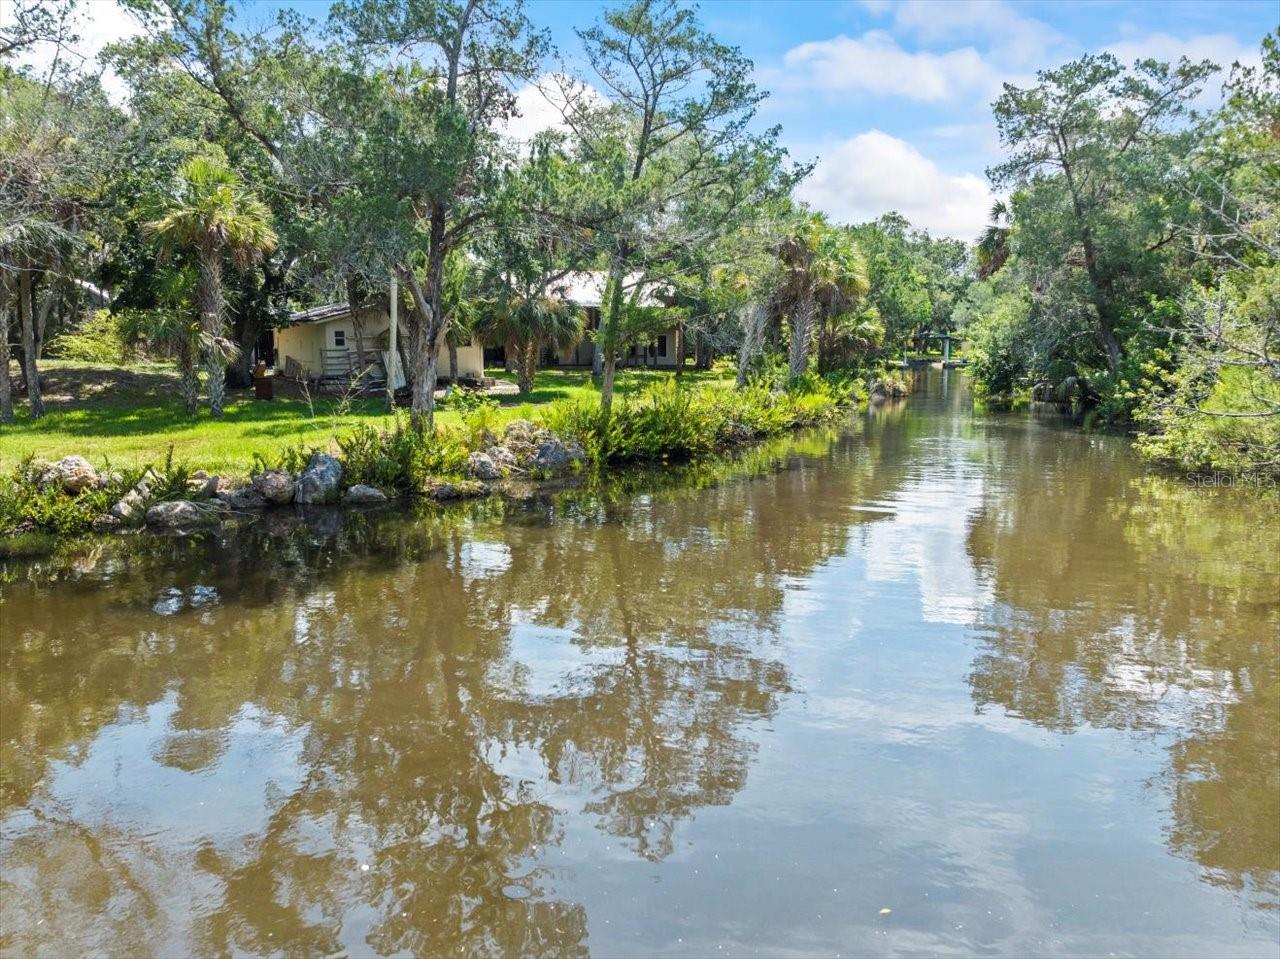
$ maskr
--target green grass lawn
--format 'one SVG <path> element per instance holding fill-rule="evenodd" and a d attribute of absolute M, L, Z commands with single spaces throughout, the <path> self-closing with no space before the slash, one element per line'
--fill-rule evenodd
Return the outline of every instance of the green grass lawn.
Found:
<path fill-rule="evenodd" d="M 329 447 L 335 437 L 361 422 L 380 427 L 392 422 L 380 400 L 358 399 L 345 404 L 332 397 L 313 397 L 311 404 L 293 390 L 277 389 L 277 398 L 268 402 L 254 400 L 252 391 L 232 391 L 222 419 L 215 420 L 204 410 L 192 420 L 182 409 L 175 375 L 168 367 L 156 364 L 109 366 L 49 360 L 41 366 L 48 415 L 36 422 L 30 419 L 16 394 L 17 421 L 0 427 L 0 469 L 8 471 L 29 454 L 46 460 L 79 453 L 98 465 L 105 459 L 124 467 L 161 460 L 172 445 L 176 461 L 230 475 L 248 475 L 255 452 L 269 457 L 287 446 Z M 535 415 L 538 408 L 563 399 L 592 399 L 599 395 L 588 371 L 551 369 L 539 373 L 532 393 L 499 397 L 504 419 Z M 624 395 L 673 376 L 670 371 L 627 370 L 618 371 L 617 391 Z M 682 385 L 732 385 L 731 371 L 687 371 L 681 378 Z M 436 419 L 442 425 L 457 425 L 459 413 L 442 409 Z M 487 373 L 496 379 L 514 379 L 498 368 Z"/>

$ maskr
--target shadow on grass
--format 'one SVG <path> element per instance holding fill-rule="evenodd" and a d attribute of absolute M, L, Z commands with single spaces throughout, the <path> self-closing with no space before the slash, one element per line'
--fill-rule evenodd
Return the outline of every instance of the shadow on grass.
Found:
<path fill-rule="evenodd" d="M 288 436 L 349 428 L 362 421 L 382 421 L 387 414 L 381 399 L 357 399 L 346 405 L 324 398 L 309 404 L 296 397 L 257 402 L 248 391 L 232 392 L 223 417 L 213 420 L 204 406 L 194 418 L 187 415 L 176 394 L 176 384 L 153 375 L 133 377 L 151 388 L 159 378 L 162 387 L 152 395 L 117 388 L 129 380 L 124 374 L 105 378 L 109 388 L 92 394 L 93 399 L 54 404 L 46 417 L 36 422 L 19 410 L 18 419 L 3 431 L 20 449 L 24 442 L 53 440 L 60 436 L 84 439 L 127 439 L 154 435 L 158 447 L 168 440 L 227 442 L 258 439 L 277 441 Z M 598 384 L 587 370 L 550 369 L 538 372 L 533 391 L 498 397 L 501 407 L 542 406 L 561 400 L 598 401 Z M 618 371 L 617 394 L 626 395 L 674 378 L 671 370 L 622 369 Z M 678 382 L 684 387 L 727 382 L 723 376 L 709 371 L 686 370 Z M 85 379 L 97 374 L 96 370 L 76 369 L 81 393 L 85 393 Z M 491 369 L 490 375 L 511 381 L 511 374 Z"/>

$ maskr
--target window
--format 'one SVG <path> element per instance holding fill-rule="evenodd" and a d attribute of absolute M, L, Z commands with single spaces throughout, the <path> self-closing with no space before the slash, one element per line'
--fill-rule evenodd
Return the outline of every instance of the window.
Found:
<path fill-rule="evenodd" d="M 656 346 L 657 356 L 665 358 L 668 355 L 667 350 L 667 344 L 668 340 L 666 335 L 659 335 L 657 338 L 657 344 Z"/>
<path fill-rule="evenodd" d="M 345 347 L 345 331 L 340 329 L 333 330 L 334 346 L 340 348 Z"/>

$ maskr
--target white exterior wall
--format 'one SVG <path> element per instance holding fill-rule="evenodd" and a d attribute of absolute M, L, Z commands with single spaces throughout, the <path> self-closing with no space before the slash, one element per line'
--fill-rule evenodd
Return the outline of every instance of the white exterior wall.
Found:
<path fill-rule="evenodd" d="M 276 331 L 277 365 L 282 372 L 287 357 L 291 357 L 308 368 L 313 375 L 318 375 L 323 366 L 321 350 L 345 349 L 354 353 L 356 346 L 354 323 L 348 314 L 331 319 L 287 327 Z M 480 380 L 484 374 L 482 345 L 474 338 L 470 343 L 458 348 L 458 377 L 464 380 Z M 370 308 L 361 312 L 365 351 L 374 350 L 389 328 L 389 316 L 384 309 Z M 448 351 L 441 349 L 439 375 L 445 379 L 449 374 Z M 339 331 L 344 337 L 344 346 L 338 347 L 335 335 Z M 401 339 L 405 332 L 401 324 Z"/>
<path fill-rule="evenodd" d="M 305 324 L 275 330 L 277 366 L 280 372 L 284 372 L 286 365 L 286 358 L 293 358 L 313 374 L 318 374 L 321 367 L 321 358 L 320 351 L 323 340 L 323 331 L 318 324 Z"/>
<path fill-rule="evenodd" d="M 632 356 L 630 348 L 619 359 L 619 364 L 633 367 L 646 365 L 664 368 L 674 368 L 677 362 L 676 349 L 676 331 L 674 327 L 664 332 L 666 351 L 646 359 L 640 346 L 636 346 L 636 355 Z M 575 347 L 557 350 L 558 363 L 563 366 L 590 365 L 591 352 L 589 342 L 585 336 Z M 579 347 L 588 346 L 579 353 Z"/>
<path fill-rule="evenodd" d="M 641 367 L 645 366 L 663 368 L 674 368 L 676 364 L 676 331 L 674 327 L 667 330 L 661 335 L 665 337 L 665 352 L 657 352 L 652 355 L 645 354 L 651 343 L 636 344 L 634 356 L 629 349 L 626 355 L 619 358 L 625 365 L 633 367 Z M 652 341 L 653 345 L 659 342 L 656 335 Z"/>

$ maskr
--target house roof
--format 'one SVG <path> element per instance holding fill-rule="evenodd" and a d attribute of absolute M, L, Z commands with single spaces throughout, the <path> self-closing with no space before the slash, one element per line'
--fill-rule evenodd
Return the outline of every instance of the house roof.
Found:
<path fill-rule="evenodd" d="M 551 285 L 549 292 L 553 295 L 576 303 L 579 307 L 592 308 L 601 308 L 608 279 L 608 271 L 580 271 L 569 273 Z M 317 306 L 290 314 L 289 321 L 293 324 L 321 323 L 348 316 L 350 311 L 347 303 L 343 301 Z M 661 307 L 665 305 L 657 296 L 657 287 L 650 285 L 641 292 L 637 305 L 644 307 Z M 626 275 L 623 282 L 624 291 L 629 296 L 643 278 L 643 273 L 633 272 Z"/>
<path fill-rule="evenodd" d="M 567 274 L 551 286 L 550 291 L 561 298 L 571 301 L 582 307 L 601 307 L 608 279 L 608 273 L 604 271 L 580 271 Z M 643 307 L 659 307 L 665 305 L 657 298 L 653 286 L 642 291 L 637 304 Z M 642 279 L 642 273 L 634 272 L 626 275 L 623 282 L 624 291 L 629 294 Z"/>
<path fill-rule="evenodd" d="M 301 324 L 323 322 L 349 315 L 350 311 L 346 301 L 312 307 L 302 311 L 291 313 L 289 319 L 292 324 Z"/>
<path fill-rule="evenodd" d="M 86 293 L 93 302 L 95 306 L 104 307 L 108 307 L 111 305 L 112 295 L 110 291 L 104 288 L 100 288 L 85 280 L 77 278 L 72 278 L 70 282 Z"/>

